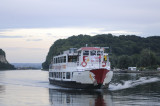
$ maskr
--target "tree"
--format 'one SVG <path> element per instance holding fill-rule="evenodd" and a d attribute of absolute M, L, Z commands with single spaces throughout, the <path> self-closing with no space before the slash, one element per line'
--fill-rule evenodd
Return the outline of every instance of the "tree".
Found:
<path fill-rule="evenodd" d="M 128 68 L 132 63 L 131 58 L 127 55 L 121 55 L 123 56 L 119 56 L 118 63 L 118 67 L 121 69 L 128 69 Z"/>
<path fill-rule="evenodd" d="M 143 49 L 140 55 L 140 66 L 143 67 L 155 67 L 153 66 L 157 65 L 157 61 L 155 53 L 153 52 L 149 49 Z"/>

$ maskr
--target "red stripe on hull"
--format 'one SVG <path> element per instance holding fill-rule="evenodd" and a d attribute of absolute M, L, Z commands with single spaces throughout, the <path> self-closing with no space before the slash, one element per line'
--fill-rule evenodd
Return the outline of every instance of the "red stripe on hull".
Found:
<path fill-rule="evenodd" d="M 97 82 L 97 84 L 103 84 L 105 78 L 107 73 L 110 71 L 106 69 L 95 69 L 97 70 L 93 70 L 89 71 L 91 72 L 95 75 L 95 79 Z"/>

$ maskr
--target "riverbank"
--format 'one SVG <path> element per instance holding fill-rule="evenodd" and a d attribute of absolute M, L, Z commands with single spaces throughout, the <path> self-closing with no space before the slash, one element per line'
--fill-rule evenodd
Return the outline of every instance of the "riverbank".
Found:
<path fill-rule="evenodd" d="M 145 71 L 134 71 L 126 70 L 122 70 L 120 71 L 112 71 L 115 73 L 137 73 L 150 74 L 160 74 L 160 71 L 155 70 L 147 71 L 149 70 Z"/>

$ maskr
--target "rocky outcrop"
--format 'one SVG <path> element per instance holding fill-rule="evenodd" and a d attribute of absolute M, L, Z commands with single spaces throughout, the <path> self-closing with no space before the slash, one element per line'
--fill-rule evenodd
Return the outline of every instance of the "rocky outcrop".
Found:
<path fill-rule="evenodd" d="M 4 55 L 0 55 L 0 62 L 8 64 L 6 63 L 8 63 Z"/>
<path fill-rule="evenodd" d="M 15 69 L 13 65 L 9 64 L 10 63 L 6 60 L 6 56 L 5 53 L 1 48 L 0 51 L 0 70 L 13 69 Z"/>

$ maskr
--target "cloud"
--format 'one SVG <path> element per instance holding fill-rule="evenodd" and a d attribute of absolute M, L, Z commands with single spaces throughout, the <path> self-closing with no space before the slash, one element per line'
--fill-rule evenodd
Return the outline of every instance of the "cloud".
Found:
<path fill-rule="evenodd" d="M 13 28 L 41 28 L 74 27 L 86 27 L 103 28 L 108 27 L 110 31 L 115 30 L 126 30 L 131 32 L 135 32 L 137 29 L 139 33 L 144 31 L 146 26 L 151 26 L 152 28 L 151 29 L 155 29 L 156 25 L 152 26 L 149 24 L 154 23 L 159 23 L 160 21 L 160 16 L 159 12 L 160 8 L 160 1 L 156 0 L 139 0 L 141 1 L 135 0 L 130 1 L 126 0 L 111 0 L 113 1 L 105 0 L 99 0 L 101 1 L 96 0 L 92 1 L 93 0 L 11 0 L 2 0 L 0 6 L 0 13 L 1 15 L 0 20 L 1 26 L 0 24 L 0 29 Z M 157 29 L 156 34 L 160 34 L 159 25 Z M 150 30 L 149 34 L 150 33 L 154 33 L 156 31 L 154 30 Z M 54 35 L 54 33 L 50 33 L 50 34 Z"/>
<path fill-rule="evenodd" d="M 25 41 L 42 41 L 44 39 L 28 39 Z"/>
<path fill-rule="evenodd" d="M 125 30 L 111 30 L 104 29 L 100 30 L 100 33 L 103 33 L 101 34 L 105 33 L 109 33 L 115 35 L 140 35 L 142 33 L 140 32 L 133 32 Z"/>
<path fill-rule="evenodd" d="M 51 36 L 53 34 L 51 33 L 46 33 L 46 35 Z"/>
<path fill-rule="evenodd" d="M 24 38 L 24 36 L 12 36 L 4 35 L 0 35 L 0 38 Z"/>
<path fill-rule="evenodd" d="M 4 49 L 7 49 L 5 50 L 16 51 L 26 50 L 39 51 L 43 51 L 48 49 L 45 48 L 34 48 L 36 47 L 32 48 L 22 47 L 8 47 Z"/>

